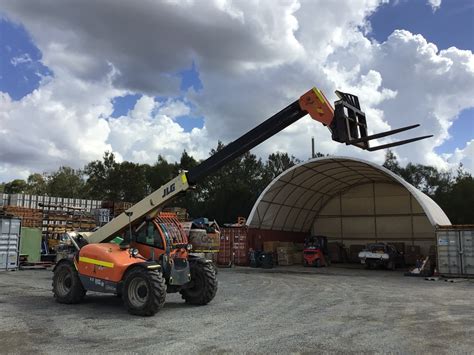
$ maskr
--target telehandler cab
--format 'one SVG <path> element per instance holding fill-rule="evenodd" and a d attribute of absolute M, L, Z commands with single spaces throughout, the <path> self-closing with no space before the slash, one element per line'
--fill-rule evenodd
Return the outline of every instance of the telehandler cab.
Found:
<path fill-rule="evenodd" d="M 217 291 L 216 271 L 210 261 L 190 255 L 188 241 L 178 220 L 172 215 L 159 212 L 164 205 L 224 165 L 282 130 L 306 115 L 328 127 L 334 141 L 371 151 L 401 145 L 432 136 L 424 136 L 374 147 L 369 147 L 369 141 L 416 127 L 416 125 L 368 136 L 365 114 L 361 110 L 357 96 L 335 91 L 340 100 L 336 101 L 334 109 L 320 90 L 313 88 L 282 110 L 225 147 L 189 171 L 183 172 L 101 228 L 93 232 L 71 232 L 64 235 L 64 240 L 58 250 L 58 256 L 53 279 L 53 294 L 59 303 L 79 303 L 88 291 L 104 292 L 120 295 L 129 313 L 144 316 L 152 316 L 163 307 L 167 293 L 179 291 L 186 302 L 195 305 L 205 305 L 213 299 Z M 123 242 L 119 244 L 110 242 L 117 236 L 123 236 Z"/>

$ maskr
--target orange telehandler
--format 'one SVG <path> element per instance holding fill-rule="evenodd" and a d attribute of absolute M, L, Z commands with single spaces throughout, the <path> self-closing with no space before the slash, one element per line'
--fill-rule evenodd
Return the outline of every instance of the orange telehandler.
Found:
<path fill-rule="evenodd" d="M 165 302 L 166 293 L 179 292 L 187 303 L 201 306 L 208 303 L 216 296 L 218 282 L 213 264 L 209 261 L 190 254 L 188 241 L 179 223 L 172 216 L 159 212 L 165 204 L 194 185 L 200 180 L 308 114 L 315 120 L 328 127 L 334 141 L 372 151 L 408 143 L 432 136 L 419 137 L 374 147 L 369 147 L 369 141 L 416 127 L 416 125 L 368 136 L 365 113 L 361 110 L 357 96 L 336 91 L 338 99 L 334 109 L 319 89 L 313 88 L 291 104 L 189 171 L 183 171 L 176 177 L 95 232 L 73 232 L 65 234 L 59 249 L 53 280 L 53 294 L 59 303 L 79 303 L 88 291 L 104 292 L 120 295 L 129 313 L 144 316 L 150 316 L 158 312 Z M 119 244 L 110 242 L 117 236 L 123 236 L 123 242 Z"/>

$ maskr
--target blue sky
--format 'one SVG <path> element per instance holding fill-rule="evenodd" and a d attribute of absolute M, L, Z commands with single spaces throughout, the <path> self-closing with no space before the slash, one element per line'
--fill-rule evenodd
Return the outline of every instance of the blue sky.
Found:
<path fill-rule="evenodd" d="M 0 91 L 7 92 L 13 99 L 18 100 L 38 87 L 42 76 L 47 76 L 52 75 L 51 71 L 41 63 L 42 55 L 38 48 L 34 44 L 30 36 L 21 25 L 17 25 L 4 19 L 0 19 Z"/>
<path fill-rule="evenodd" d="M 452 46 L 462 49 L 474 50 L 474 0 L 459 0 L 443 1 L 441 7 L 435 11 L 422 0 L 401 0 L 381 6 L 374 15 L 369 18 L 372 28 L 371 37 L 382 43 L 396 29 L 405 29 L 416 34 L 422 34 L 428 41 L 436 44 L 439 50 L 446 49 Z M 459 142 L 466 142 L 474 137 L 474 108 L 462 111 L 449 130 L 451 138 L 436 148 L 436 153 L 444 153 L 451 152 L 459 146 Z"/>
<path fill-rule="evenodd" d="M 19 105 L 4 110 L 6 130 L 19 135 L 18 127 L 24 127 L 23 117 L 34 117 L 41 110 L 38 125 L 44 127 L 46 133 L 38 131 L 38 137 L 48 136 L 54 148 L 49 156 L 33 167 L 28 164 L 29 152 L 42 149 L 32 146 L 22 155 L 27 158 L 12 175 L 25 174 L 32 169 L 55 169 L 58 156 L 64 156 L 63 164 L 81 164 L 110 148 L 127 159 L 148 162 L 163 151 L 171 159 L 176 159 L 177 148 L 191 150 L 201 158 L 206 155 L 218 139 L 227 142 L 262 119 L 275 108 L 272 100 L 287 103 L 284 91 L 292 92 L 321 75 L 342 80 L 360 90 L 370 70 L 380 71 L 381 85 L 373 75 L 364 90 L 369 102 L 368 109 L 380 107 L 389 125 L 398 126 L 411 114 L 419 118 L 427 134 L 431 129 L 445 137 L 447 122 L 452 122 L 449 132 L 450 138 L 437 148 L 435 139 L 414 157 L 411 151 L 398 150 L 401 160 L 453 166 L 453 150 L 466 148 L 457 161 L 471 155 L 467 143 L 474 139 L 474 102 L 469 99 L 457 100 L 449 114 L 438 108 L 446 106 L 447 99 L 473 97 L 462 94 L 472 86 L 472 71 L 457 49 L 454 64 L 464 63 L 440 76 L 423 67 L 451 60 L 441 54 L 419 55 L 426 47 L 412 35 L 419 34 L 442 50 L 453 46 L 461 50 L 474 51 L 474 0 L 442 0 L 439 8 L 434 10 L 427 0 L 395 0 L 381 6 L 368 18 L 362 17 L 371 7 L 370 2 L 353 4 L 348 0 L 337 0 L 352 10 L 337 23 L 322 23 L 320 39 L 313 18 L 306 18 L 304 12 L 318 12 L 331 19 L 341 6 L 329 0 L 316 6 L 310 2 L 302 3 L 300 11 L 292 11 L 287 3 L 263 3 L 258 6 L 250 2 L 235 2 L 235 7 L 246 17 L 242 27 L 238 21 L 229 21 L 228 13 L 215 2 L 209 1 L 208 6 L 156 3 L 132 3 L 122 0 L 112 5 L 88 0 L 78 5 L 83 13 L 91 13 L 87 18 L 77 17 L 65 3 L 40 3 L 34 9 L 19 0 L 5 4 L 0 15 L 0 91 L 8 93 Z M 380 43 L 389 43 L 379 58 L 375 53 L 360 56 L 361 63 L 370 63 L 357 73 L 323 72 L 331 64 L 357 65 L 357 61 L 343 57 L 359 46 L 359 39 L 365 37 Z M 287 150 L 299 158 L 305 159 L 307 132 L 301 129 L 298 138 L 279 136 L 278 141 L 268 142 L 267 148 Z M 139 100 L 142 108 L 162 106 L 174 122 L 152 115 L 146 117 L 148 129 L 133 123 L 133 117 L 126 117 Z M 299 83 L 294 80 L 320 45 L 335 49 L 336 55 L 318 62 Z M 446 90 L 434 90 L 433 95 L 443 103 L 432 110 L 429 106 L 431 92 L 417 94 L 423 86 L 418 78 L 433 79 L 437 84 L 429 87 L 438 88 L 447 80 L 451 80 L 448 90 L 457 94 L 445 96 Z M 0 179 L 16 161 L 9 152 L 8 139 L 4 138 L 0 150 Z M 78 121 L 85 122 L 94 132 L 65 138 Z M 382 88 L 395 89 L 404 98 L 376 100 Z M 137 21 L 126 8 L 131 5 L 149 19 Z M 282 38 L 282 34 L 292 31 L 303 51 L 299 52 L 291 38 Z M 346 32 L 349 43 L 334 41 L 332 35 Z M 106 84 L 107 68 L 113 68 L 120 73 Z M 347 154 L 342 148 L 333 149 L 329 139 L 326 153 Z M 390 76 L 412 66 L 409 78 Z M 38 100 L 28 100 L 27 94 L 40 87 Z M 402 101 L 408 99 L 410 109 L 398 111 Z M 404 33 L 387 38 L 399 28 L 410 32 Z M 114 16 L 106 19 L 110 6 L 114 7 Z M 57 121 L 61 124 L 62 133 L 55 134 Z M 401 52 L 384 52 L 393 45 Z M 147 96 L 167 92 L 171 97 Z M 295 16 L 289 21 L 283 17 L 284 12 Z M 298 31 L 291 27 L 293 20 L 298 21 Z M 98 122 L 104 117 L 108 120 L 105 127 Z M 84 148 L 83 139 L 89 140 L 90 148 Z M 79 160 L 75 159 L 79 150 L 85 154 Z M 167 35 L 158 37 L 150 28 Z M 417 65 L 423 66 L 420 76 L 415 69 Z M 371 43 L 369 51 L 382 47 Z M 370 32 L 366 34 L 366 23 L 370 22 Z M 182 20 L 187 10 L 192 16 Z M 409 58 L 406 64 L 397 64 L 405 58 Z M 68 123 L 61 122 L 61 117 L 68 117 Z M 70 79 L 77 84 L 69 89 Z M 165 12 L 170 20 L 159 17 Z M 82 143 L 69 144 L 74 138 Z M 257 152 L 264 158 L 268 151 Z M 457 85 L 460 81 L 465 77 L 464 86 Z M 285 90 L 267 90 L 268 86 Z M 103 111 L 97 115 L 94 106 Z M 215 18 L 215 23 L 209 23 L 208 18 Z M 166 106 L 180 101 L 181 105 Z M 109 115 L 111 102 L 114 111 Z M 226 94 L 236 88 L 232 96 Z M 161 82 L 163 76 L 170 80 Z M 142 129 L 142 135 L 134 134 Z M 283 31 L 274 31 L 272 26 Z"/>
<path fill-rule="evenodd" d="M 380 42 L 384 42 L 395 29 L 406 29 L 413 33 L 420 33 L 428 40 L 436 44 L 440 50 L 452 46 L 462 49 L 474 50 L 474 1 L 466 0 L 444 1 L 441 7 L 435 11 L 424 1 L 420 0 L 413 1 L 401 0 L 381 6 L 369 19 L 371 23 L 372 30 L 369 36 Z M 8 93 L 13 99 L 18 100 L 38 87 L 42 76 L 55 75 L 41 63 L 42 54 L 34 44 L 30 36 L 22 26 L 3 19 L 0 23 L 0 90 Z M 473 138 L 474 126 L 474 109 L 469 109 L 462 112 L 449 131 L 451 138 L 435 149 L 439 153 L 449 152 L 459 146 L 459 142 L 465 142 Z M 181 77 L 180 91 L 185 92 L 191 89 L 198 91 L 203 88 L 195 62 L 175 75 Z M 127 114 L 141 96 L 140 94 L 130 94 L 123 97 L 114 98 L 114 112 L 111 117 L 116 117 Z M 195 127 L 202 128 L 204 124 L 204 117 L 189 115 L 176 118 L 177 122 L 188 132 Z"/>

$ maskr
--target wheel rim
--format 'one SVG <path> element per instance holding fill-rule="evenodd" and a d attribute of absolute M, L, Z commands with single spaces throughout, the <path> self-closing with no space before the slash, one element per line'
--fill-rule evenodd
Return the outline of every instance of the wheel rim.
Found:
<path fill-rule="evenodd" d="M 64 270 L 58 274 L 57 285 L 56 289 L 59 296 L 65 296 L 70 292 L 72 285 L 72 276 L 69 270 Z"/>
<path fill-rule="evenodd" d="M 129 285 L 128 292 L 128 297 L 133 307 L 139 308 L 145 305 L 147 301 L 149 293 L 148 283 L 142 278 L 137 277 L 132 280 Z"/>

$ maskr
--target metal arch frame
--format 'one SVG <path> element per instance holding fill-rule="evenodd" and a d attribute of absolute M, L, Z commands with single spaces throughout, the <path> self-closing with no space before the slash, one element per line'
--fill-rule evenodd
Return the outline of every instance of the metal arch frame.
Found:
<path fill-rule="evenodd" d="M 266 216 L 269 209 L 272 204 L 279 205 L 279 203 L 273 202 L 277 197 L 281 191 L 286 185 L 288 181 L 279 179 L 278 181 L 284 182 L 282 186 L 275 187 L 274 189 L 270 189 L 266 192 L 264 191 L 263 193 L 269 193 L 278 190 L 278 192 L 272 197 L 271 201 L 266 200 L 265 202 L 269 203 L 269 205 L 265 211 L 265 212 L 261 218 L 259 224 L 261 225 Z M 313 169 L 301 164 L 297 167 L 300 167 L 309 171 L 313 171 L 319 173 Z M 290 182 L 297 170 L 297 168 L 291 170 Z M 322 166 L 333 163 L 335 162 L 331 160 L 321 165 Z M 281 209 L 281 205 L 276 212 L 275 219 L 278 215 Z M 314 175 L 310 175 L 307 179 L 304 180 L 305 182 L 314 177 Z M 331 176 L 325 174 L 321 174 L 327 178 L 331 178 Z M 303 206 L 307 205 L 305 204 L 315 195 L 312 195 L 305 203 Z M 273 223 L 269 229 L 273 229 L 274 224 Z M 295 223 L 299 216 L 299 214 L 295 218 Z M 326 170 L 329 171 L 337 168 L 333 168 Z M 317 191 L 312 191 L 316 193 L 322 193 Z M 296 187 L 292 190 L 292 191 L 296 190 Z M 260 218 L 260 213 L 259 216 Z"/>
<path fill-rule="evenodd" d="M 289 182 L 281 179 L 289 176 L 293 177 L 297 169 L 303 167 L 309 170 L 313 170 L 315 173 L 325 175 L 325 179 L 332 176 L 316 171 L 314 167 L 311 167 L 305 165 L 321 162 L 317 167 L 335 162 L 359 175 L 351 185 L 350 180 L 344 181 L 340 185 L 336 185 L 333 189 L 349 183 L 351 188 L 371 182 L 380 182 L 403 186 L 418 203 L 433 226 L 437 224 L 449 224 L 449 219 L 434 201 L 398 176 L 384 167 L 365 160 L 341 156 L 337 156 L 329 158 L 325 157 L 317 158 L 298 164 L 277 176 L 267 187 L 261 194 L 254 205 L 247 221 L 247 225 L 252 227 L 252 222 L 256 219 L 256 227 L 261 228 L 262 222 L 272 204 L 277 204 L 273 202 L 278 193 L 269 201 L 264 200 L 264 196 L 271 191 L 274 192 L 272 188 L 275 183 L 279 181 L 283 182 L 283 185 L 278 187 L 279 191 Z M 301 213 L 309 209 L 305 207 L 314 195 L 310 194 L 309 198 L 305 201 L 302 207 L 292 207 L 287 215 L 292 214 L 294 209 L 299 209 L 298 215 L 295 216 L 291 231 L 302 231 L 302 229 L 295 229 L 295 225 L 299 218 Z M 320 212 L 335 195 L 349 191 L 347 189 L 339 189 L 337 193 L 333 194 L 317 209 L 316 214 Z M 295 201 L 295 204 L 300 202 L 307 191 L 318 192 L 309 188 L 297 185 L 304 190 Z M 260 202 L 264 202 L 269 205 L 261 217 L 258 208 Z M 326 192 L 317 191 L 321 194 L 326 195 L 313 203 L 311 210 L 314 210 L 318 202 L 330 196 Z M 313 213 L 308 213 L 303 221 L 303 225 L 307 224 L 309 216 Z M 289 221 L 287 216 L 281 230 L 290 230 L 284 225 Z M 357 167 L 353 166 L 352 163 L 358 164 L 363 171 L 358 171 Z M 310 176 L 302 181 L 301 184 L 305 183 L 314 176 Z M 323 161 L 328 159 L 328 163 Z M 441 222 L 437 223 L 436 219 Z"/>

